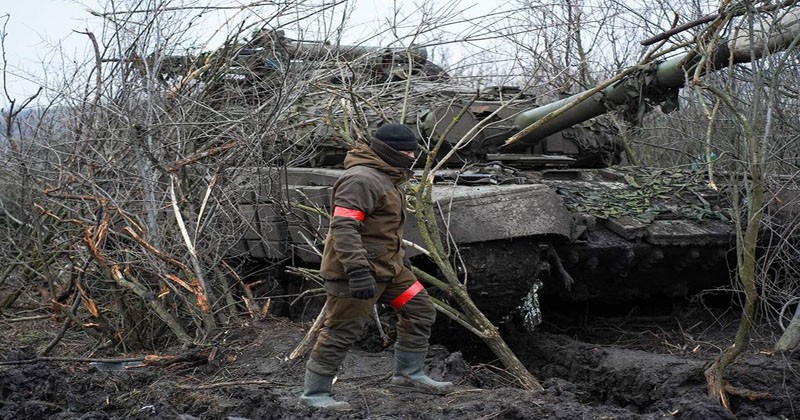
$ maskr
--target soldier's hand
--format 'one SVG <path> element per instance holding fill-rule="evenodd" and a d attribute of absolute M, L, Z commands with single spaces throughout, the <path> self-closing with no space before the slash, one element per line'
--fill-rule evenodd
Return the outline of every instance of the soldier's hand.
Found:
<path fill-rule="evenodd" d="M 361 268 L 353 271 L 349 273 L 349 282 L 350 294 L 352 298 L 360 299 L 364 300 L 373 298 L 376 294 L 376 285 L 375 280 L 368 268 Z"/>

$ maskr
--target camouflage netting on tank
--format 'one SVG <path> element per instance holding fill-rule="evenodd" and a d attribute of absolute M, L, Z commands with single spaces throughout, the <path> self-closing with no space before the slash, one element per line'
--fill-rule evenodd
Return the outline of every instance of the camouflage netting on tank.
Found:
<path fill-rule="evenodd" d="M 670 170 L 646 170 L 642 168 L 628 167 L 609 169 L 598 172 L 598 176 L 604 177 L 609 182 L 589 183 L 560 183 L 556 187 L 557 191 L 564 199 L 565 204 L 570 210 L 604 219 L 629 216 L 646 223 L 659 219 L 729 220 L 731 210 L 728 204 L 722 200 L 719 192 L 709 188 L 705 176 L 701 172 Z"/>
<path fill-rule="evenodd" d="M 645 66 L 640 71 L 621 81 L 617 86 L 617 90 L 624 95 L 625 100 L 621 103 L 614 103 L 604 96 L 603 103 L 607 110 L 616 110 L 620 116 L 633 125 L 640 126 L 645 115 L 657 105 L 661 107 L 662 112 L 669 113 L 679 108 L 678 95 L 679 90 L 677 87 L 665 86 L 659 83 L 657 73 L 660 62 L 652 62 Z"/>

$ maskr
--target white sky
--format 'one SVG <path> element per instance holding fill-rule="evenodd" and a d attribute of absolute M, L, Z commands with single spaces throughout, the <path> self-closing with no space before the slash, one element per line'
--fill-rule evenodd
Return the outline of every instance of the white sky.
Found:
<path fill-rule="evenodd" d="M 4 43 L 6 52 L 5 58 L 7 63 L 6 86 L 9 96 L 19 103 L 37 90 L 40 85 L 53 85 L 59 75 L 63 74 L 62 62 L 67 66 L 74 62 L 81 62 L 90 55 L 88 36 L 74 32 L 91 30 L 100 36 L 102 20 L 90 14 L 88 10 L 102 11 L 105 0 L 2 0 L 0 7 L 0 24 L 6 23 Z M 348 42 L 358 42 L 369 36 L 382 23 L 390 19 L 396 6 L 401 9 L 401 15 L 416 21 L 419 14 L 412 1 L 400 0 L 346 0 L 343 5 L 352 8 L 353 13 L 348 25 L 354 28 L 346 33 Z M 463 0 L 449 13 L 470 16 L 477 18 L 498 10 L 507 4 L 508 0 Z M 254 0 L 197 0 L 194 4 L 222 3 L 232 5 L 251 3 Z M 218 13 L 213 24 L 204 23 L 203 28 L 220 28 L 221 15 L 231 16 L 232 11 Z M 5 94 L 0 94 L 0 107 L 6 108 L 9 102 Z M 300 3 L 313 4 L 330 3 L 330 0 L 314 0 Z M 192 3 L 192 0 L 175 0 L 174 5 Z M 226 31 L 224 27 L 216 38 L 223 39 Z M 237 15 L 231 22 L 238 23 L 242 15 Z M 439 5 L 453 2 L 445 0 L 435 3 Z M 329 25 L 339 24 L 335 17 Z M 367 41 L 366 45 L 377 45 L 376 42 Z M 153 2 L 144 0 L 144 5 Z M 118 0 L 118 4 L 126 2 Z"/>
<path fill-rule="evenodd" d="M 74 32 L 90 30 L 102 39 L 102 27 L 113 25 L 89 13 L 89 9 L 102 12 L 108 4 L 114 3 L 124 10 L 132 4 L 180 6 L 218 5 L 239 7 L 256 3 L 295 4 L 279 18 L 269 22 L 273 27 L 285 25 L 294 19 L 307 16 L 301 7 L 336 4 L 335 13 L 325 12 L 322 26 L 332 36 L 331 28 L 341 24 L 341 15 L 345 8 L 352 13 L 342 40 L 346 44 L 356 43 L 373 46 L 387 46 L 393 35 L 385 32 L 383 39 L 373 37 L 379 27 L 386 29 L 397 8 L 400 32 L 417 30 L 422 14 L 439 16 L 442 20 L 432 24 L 445 41 L 484 39 L 447 46 L 443 52 L 451 55 L 445 64 L 454 64 L 470 54 L 476 54 L 475 60 L 483 60 L 482 52 L 510 49 L 509 57 L 514 56 L 513 44 L 498 43 L 498 28 L 505 32 L 504 36 L 538 52 L 553 45 L 537 45 L 537 31 L 548 31 L 550 25 L 561 25 L 557 12 L 565 7 L 565 0 L 534 0 L 535 7 L 524 7 L 522 0 L 160 0 L 0 0 L 0 25 L 6 23 L 5 30 L 0 26 L 0 34 L 4 34 L 6 73 L 5 84 L 9 96 L 18 103 L 37 91 L 39 86 L 51 86 L 41 97 L 43 103 L 71 67 L 82 66 L 93 56 L 87 35 Z M 591 50 L 594 41 L 595 57 L 605 58 L 601 50 L 632 61 L 639 52 L 639 47 L 625 50 L 646 34 L 631 32 L 629 28 L 638 26 L 640 21 L 657 28 L 656 22 L 672 19 L 671 11 L 649 8 L 649 0 L 608 0 L 619 7 L 606 13 L 601 0 L 586 0 L 583 4 L 594 15 L 582 21 L 582 37 Z M 244 17 L 242 11 L 228 10 L 204 13 L 190 28 L 203 35 L 195 47 L 206 50 L 216 48 Z M 613 28 L 617 24 L 627 40 L 595 36 L 592 31 L 600 32 L 599 27 Z M 286 27 L 288 37 L 302 37 L 308 40 L 321 40 L 318 33 L 293 34 L 290 25 Z M 440 39 L 432 31 L 422 35 L 422 43 L 435 43 Z M 696 0 L 711 12 L 719 0 Z M 7 108 L 9 102 L 4 92 L 0 91 L 0 108 Z M 539 21 L 546 12 L 555 11 L 547 21 Z M 250 13 L 249 22 L 265 23 Z M 444 50 L 428 48 L 429 53 L 439 54 Z M 499 69 L 505 62 L 488 62 Z M 443 63 L 440 56 L 434 56 L 434 62 Z M 519 56 L 530 55 L 530 51 L 522 50 Z M 687 20 L 695 10 L 683 14 Z M 590 19 L 617 19 L 604 22 Z M 676 2 L 686 6 L 690 0 Z M 521 8 L 509 14 L 503 11 Z M 428 8 L 423 11 L 420 4 Z"/>
<path fill-rule="evenodd" d="M 90 20 L 91 16 L 83 5 L 69 0 L 4 0 L 0 6 L 0 23 L 7 23 L 5 29 L 5 44 L 8 78 L 7 88 L 10 96 L 20 101 L 37 90 L 39 84 L 29 79 L 33 77 L 38 78 L 43 74 L 42 68 L 52 63 L 57 47 L 67 56 L 73 56 L 80 51 L 81 56 L 85 47 L 86 36 L 73 33 L 73 29 L 84 30 L 92 24 Z M 4 108 L 8 102 L 3 94 L 0 103 Z"/>

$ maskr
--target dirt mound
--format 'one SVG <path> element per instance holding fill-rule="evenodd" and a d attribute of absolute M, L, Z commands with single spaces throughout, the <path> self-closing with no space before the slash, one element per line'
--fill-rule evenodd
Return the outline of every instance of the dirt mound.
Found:
<path fill-rule="evenodd" d="M 286 360 L 305 332 L 304 327 L 281 318 L 223 331 L 218 346 L 190 350 L 194 356 L 178 362 L 143 367 L 130 364 L 43 361 L 0 366 L 0 419 L 44 418 L 59 419 L 279 419 L 318 418 L 369 419 L 460 419 L 483 418 L 521 419 L 540 418 L 571 419 L 678 419 L 798 418 L 793 405 L 800 390 L 796 377 L 800 364 L 797 355 L 777 356 L 750 354 L 730 370 L 729 378 L 740 386 L 771 393 L 771 399 L 751 401 L 737 398 L 731 413 L 709 402 L 701 374 L 707 360 L 586 343 L 561 335 L 538 333 L 513 343 L 520 354 L 543 381 L 545 392 L 535 393 L 515 388 L 503 371 L 491 364 L 469 365 L 462 354 L 433 345 L 428 362 L 430 376 L 455 382 L 458 390 L 444 397 L 412 393 L 394 393 L 387 385 L 394 359 L 390 348 L 371 352 L 356 348 L 347 356 L 334 389 L 337 398 L 350 402 L 354 410 L 342 413 L 327 413 L 301 407 L 296 400 L 301 391 L 305 359 Z M 31 355 L 19 350 L 13 356 L 19 360 Z"/>
<path fill-rule="evenodd" d="M 732 398 L 732 411 L 728 411 L 708 399 L 703 373 L 711 360 L 633 350 L 611 346 L 598 346 L 576 341 L 565 336 L 540 334 L 535 345 L 528 346 L 522 357 L 532 362 L 532 368 L 543 378 L 557 378 L 574 386 L 582 402 L 590 404 L 598 403 L 620 406 L 637 413 L 668 413 L 677 418 L 703 419 L 752 418 L 774 418 L 779 419 L 796 418 L 798 414 L 793 406 L 793 396 L 800 395 L 800 384 L 796 379 L 800 361 L 796 356 L 761 354 L 748 354 L 727 370 L 727 379 L 741 388 L 768 393 L 769 397 L 765 399 Z"/>

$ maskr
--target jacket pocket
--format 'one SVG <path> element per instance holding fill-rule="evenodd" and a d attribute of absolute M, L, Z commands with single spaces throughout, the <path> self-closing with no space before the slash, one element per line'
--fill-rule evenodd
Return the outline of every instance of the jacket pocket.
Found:
<path fill-rule="evenodd" d="M 370 260 L 375 260 L 388 252 L 388 248 L 384 245 L 375 245 L 371 246 L 365 246 L 364 248 L 366 252 L 366 257 Z"/>

